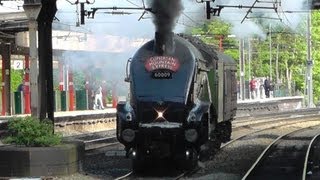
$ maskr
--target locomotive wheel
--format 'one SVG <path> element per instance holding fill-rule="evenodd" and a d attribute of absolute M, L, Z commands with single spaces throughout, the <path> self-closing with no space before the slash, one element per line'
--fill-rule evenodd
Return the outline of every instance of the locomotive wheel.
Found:
<path fill-rule="evenodd" d="M 215 131 L 211 131 L 210 135 L 211 139 L 207 141 L 204 145 L 201 146 L 200 155 L 200 161 L 206 161 L 212 159 L 212 158 L 220 148 L 221 146 L 221 141 L 218 137 L 217 133 Z"/>
<path fill-rule="evenodd" d="M 226 122 L 222 122 L 218 124 L 218 131 L 219 131 L 218 135 L 220 140 L 225 143 L 226 142 L 230 141 L 231 137 L 232 128 L 231 121 L 224 121 Z"/>
<path fill-rule="evenodd" d="M 179 167 L 183 168 L 185 170 L 190 170 L 194 169 L 197 165 L 198 161 L 198 155 L 197 151 L 193 150 L 190 153 L 190 157 L 188 159 L 184 158 L 185 159 L 180 159 L 179 163 Z"/>
<path fill-rule="evenodd" d="M 210 150 L 211 149 L 220 149 L 221 143 L 221 139 L 219 137 L 219 127 L 217 121 L 217 116 L 216 111 L 213 105 L 211 104 L 210 108 L 210 112 L 211 116 L 209 130 L 209 137 L 210 137 L 207 143 L 206 143 Z"/>
<path fill-rule="evenodd" d="M 213 130 L 215 131 L 211 131 L 210 136 L 210 140 L 208 141 L 209 145 L 210 148 L 215 149 L 220 149 L 222 143 L 220 137 L 219 139 L 219 134 L 217 130 Z"/>
<path fill-rule="evenodd" d="M 187 158 L 183 154 L 181 157 L 181 154 L 173 158 L 176 166 L 177 166 L 177 169 L 182 170 L 191 170 L 195 168 L 197 166 L 198 162 L 198 154 L 194 149 L 193 152 L 190 152 L 190 156 Z"/>
<path fill-rule="evenodd" d="M 184 156 L 184 158 L 175 159 L 178 161 L 176 161 L 178 166 L 178 169 L 184 170 L 188 170 L 187 171 L 194 169 L 197 166 L 198 162 L 198 153 L 194 152 L 187 160 Z"/>
<path fill-rule="evenodd" d="M 135 173 L 143 173 L 141 172 L 145 171 L 146 165 L 146 160 L 144 156 L 143 156 L 141 151 L 138 147 L 138 149 L 136 149 L 137 154 L 135 158 L 134 156 L 132 159 L 132 171 Z"/>
<path fill-rule="evenodd" d="M 142 173 L 142 172 L 144 169 L 144 160 L 136 158 L 135 158 L 133 159 L 132 160 L 132 171 L 135 173 Z"/>

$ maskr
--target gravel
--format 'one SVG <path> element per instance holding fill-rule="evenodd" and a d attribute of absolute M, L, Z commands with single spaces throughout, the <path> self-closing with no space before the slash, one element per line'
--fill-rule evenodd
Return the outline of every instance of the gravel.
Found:
<path fill-rule="evenodd" d="M 281 127 L 261 132 L 251 135 L 243 140 L 237 141 L 225 147 L 219 151 L 212 160 L 205 162 L 204 161 L 205 167 L 203 170 L 191 177 L 204 179 L 208 178 L 213 179 L 219 179 L 228 180 L 241 179 L 266 147 L 279 136 L 287 133 L 301 128 L 310 126 L 319 125 L 320 122 L 314 121 L 313 122 L 294 124 L 296 125 L 290 125 L 285 127 Z"/>

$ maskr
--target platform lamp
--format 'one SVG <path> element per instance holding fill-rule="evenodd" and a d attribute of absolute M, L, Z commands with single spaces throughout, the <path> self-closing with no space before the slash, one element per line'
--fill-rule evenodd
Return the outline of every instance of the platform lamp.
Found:
<path fill-rule="evenodd" d="M 36 33 L 38 28 L 37 19 L 40 12 L 42 6 L 41 1 L 42 0 L 24 0 L 24 4 L 23 7 L 28 19 L 29 23 L 28 25 L 29 29 L 29 44 L 30 66 L 30 78 L 31 100 L 31 115 L 34 117 L 40 118 L 39 104 L 38 91 L 38 79 L 39 71 L 37 63 L 38 65 L 37 37 Z"/>

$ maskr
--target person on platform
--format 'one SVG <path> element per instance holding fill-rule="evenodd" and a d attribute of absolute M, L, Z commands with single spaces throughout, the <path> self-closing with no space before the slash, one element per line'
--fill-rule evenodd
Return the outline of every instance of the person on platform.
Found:
<path fill-rule="evenodd" d="M 267 77 L 264 82 L 264 86 L 266 98 L 269 98 L 270 96 L 270 87 L 271 89 L 270 80 L 268 76 Z"/>
<path fill-rule="evenodd" d="M 262 78 L 260 79 L 258 85 L 259 83 L 259 91 L 258 95 L 259 93 L 259 98 L 262 99 L 263 99 L 265 95 L 263 94 L 265 94 L 264 91 L 264 81 Z"/>
<path fill-rule="evenodd" d="M 253 76 L 250 82 L 250 86 L 251 98 L 254 99 L 257 97 L 258 89 L 257 81 L 254 76 Z"/>
<path fill-rule="evenodd" d="M 104 107 L 102 97 L 102 87 L 100 86 L 99 85 L 95 93 L 94 108 L 95 109 L 104 109 Z"/>
<path fill-rule="evenodd" d="M 19 84 L 17 88 L 17 92 L 23 92 L 24 88 L 24 79 L 23 82 Z"/>

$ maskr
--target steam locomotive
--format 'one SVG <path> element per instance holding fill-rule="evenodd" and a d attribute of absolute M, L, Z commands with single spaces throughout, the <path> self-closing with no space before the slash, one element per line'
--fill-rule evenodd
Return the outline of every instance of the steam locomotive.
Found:
<path fill-rule="evenodd" d="M 177 160 L 187 168 L 193 168 L 197 163 L 199 157 L 203 151 L 212 152 L 214 148 L 220 148 L 221 143 L 230 140 L 231 132 L 231 123 L 235 116 L 237 96 L 236 79 L 236 64 L 233 59 L 215 50 L 198 39 L 187 35 L 170 33 L 165 35 L 156 32 L 155 39 L 144 44 L 127 63 L 127 74 L 125 80 L 130 83 L 129 101 L 117 103 L 117 124 L 116 128 L 118 141 L 124 145 L 128 157 L 132 157 L 132 166 L 134 171 L 140 171 L 148 159 L 163 159 L 167 158 Z"/>

